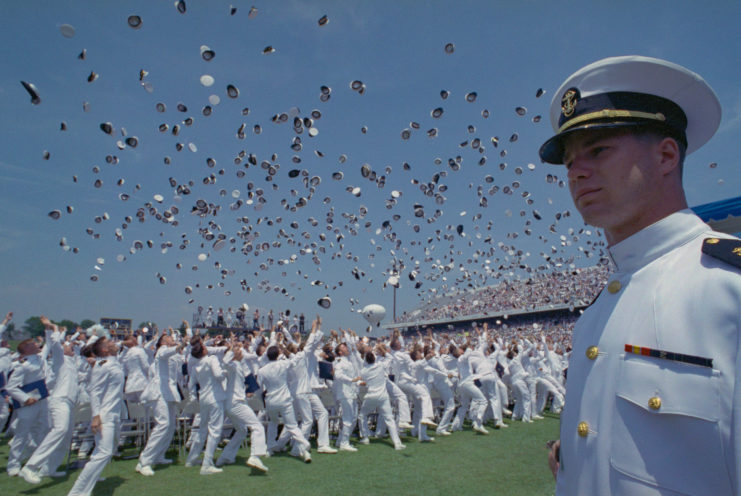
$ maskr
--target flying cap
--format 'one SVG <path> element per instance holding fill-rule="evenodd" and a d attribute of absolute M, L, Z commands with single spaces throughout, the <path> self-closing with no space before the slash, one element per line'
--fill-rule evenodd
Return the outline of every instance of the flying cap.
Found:
<path fill-rule="evenodd" d="M 661 130 L 685 145 L 688 154 L 698 149 L 712 137 L 720 124 L 721 108 L 717 96 L 709 85 L 697 74 L 681 66 L 664 60 L 641 56 L 622 56 L 603 59 L 590 64 L 571 75 L 554 94 L 550 109 L 550 120 L 556 134 L 541 146 L 539 153 L 543 161 L 561 165 L 564 149 L 564 138 L 578 130 L 630 126 L 649 126 Z"/>

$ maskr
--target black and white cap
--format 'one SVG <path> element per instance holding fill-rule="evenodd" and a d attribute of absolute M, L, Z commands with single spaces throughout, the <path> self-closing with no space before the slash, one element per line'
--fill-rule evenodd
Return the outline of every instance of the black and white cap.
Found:
<path fill-rule="evenodd" d="M 721 108 L 717 96 L 709 85 L 697 74 L 681 66 L 664 60 L 641 56 L 621 56 L 603 59 L 590 64 L 571 75 L 555 93 L 550 108 L 550 120 L 556 134 L 542 145 L 539 153 L 543 161 L 555 164 L 562 164 L 564 138 L 577 130 L 629 126 L 647 126 L 659 129 L 686 145 L 688 154 L 696 150 L 708 141 L 720 126 Z"/>

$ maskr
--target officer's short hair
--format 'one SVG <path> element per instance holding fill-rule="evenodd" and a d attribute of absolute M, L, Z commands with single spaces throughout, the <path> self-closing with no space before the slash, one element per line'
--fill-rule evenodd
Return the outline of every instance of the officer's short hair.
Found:
<path fill-rule="evenodd" d="M 272 361 L 278 360 L 277 359 L 280 353 L 279 348 L 276 346 L 270 346 L 267 350 L 266 352 L 269 360 Z"/>
<path fill-rule="evenodd" d="M 92 344 L 92 350 L 95 355 L 95 356 L 99 357 L 103 356 L 104 351 L 103 350 L 103 345 L 107 342 L 107 338 L 101 337 Z"/>
<path fill-rule="evenodd" d="M 30 338 L 20 342 L 17 347 L 17 350 L 22 354 L 26 354 L 29 350 L 30 352 L 31 347 L 35 342 L 34 338 Z"/>

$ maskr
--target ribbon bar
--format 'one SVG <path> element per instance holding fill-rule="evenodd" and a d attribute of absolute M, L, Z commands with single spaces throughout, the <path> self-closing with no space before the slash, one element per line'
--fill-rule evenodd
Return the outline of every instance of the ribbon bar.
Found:
<path fill-rule="evenodd" d="M 712 359 L 696 356 L 654 349 L 646 347 L 642 347 L 628 344 L 625 344 L 625 352 L 630 353 L 657 358 L 706 367 L 712 368 Z"/>

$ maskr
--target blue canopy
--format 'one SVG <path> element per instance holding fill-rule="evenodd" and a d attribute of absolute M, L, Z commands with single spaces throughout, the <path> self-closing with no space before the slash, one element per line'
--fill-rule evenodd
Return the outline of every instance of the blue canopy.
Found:
<path fill-rule="evenodd" d="M 737 234 L 741 233 L 741 196 L 732 198 L 692 207 L 692 210 L 715 230 L 732 234 Z"/>

